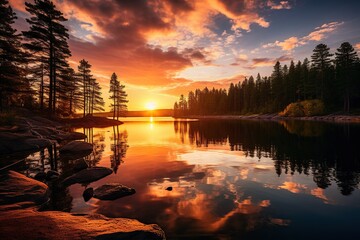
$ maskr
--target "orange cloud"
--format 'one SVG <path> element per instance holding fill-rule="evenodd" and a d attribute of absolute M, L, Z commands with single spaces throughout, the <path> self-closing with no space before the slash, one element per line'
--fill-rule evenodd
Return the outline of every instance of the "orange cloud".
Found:
<path fill-rule="evenodd" d="M 360 51 L 360 42 L 356 44 L 355 45 L 355 49 L 358 51 Z"/>
<path fill-rule="evenodd" d="M 296 183 L 294 182 L 288 182 L 286 181 L 282 184 L 284 185 L 279 186 L 279 189 L 284 189 L 289 191 L 293 193 L 299 193 L 301 191 L 306 189 L 307 187 L 305 185 Z"/>
<path fill-rule="evenodd" d="M 318 198 L 323 200 L 326 203 L 328 203 L 328 198 L 325 196 L 324 191 L 324 190 L 320 188 L 316 188 L 311 190 L 311 195 L 312 195 Z"/>
<path fill-rule="evenodd" d="M 284 40 L 285 41 L 278 41 L 278 40 L 272 43 L 269 43 L 262 45 L 262 48 L 270 48 L 279 47 L 284 51 L 290 51 L 299 46 L 305 45 L 309 43 L 311 41 L 320 41 L 326 38 L 328 34 L 332 33 L 333 32 L 340 26 L 345 22 L 331 22 L 315 28 L 314 31 L 311 32 L 307 35 L 300 38 L 293 36 Z"/>

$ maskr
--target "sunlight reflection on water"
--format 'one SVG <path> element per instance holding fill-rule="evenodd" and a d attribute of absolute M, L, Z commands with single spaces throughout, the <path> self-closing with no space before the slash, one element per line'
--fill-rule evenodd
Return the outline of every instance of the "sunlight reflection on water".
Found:
<path fill-rule="evenodd" d="M 190 121 L 186 122 L 175 122 L 171 119 L 150 117 L 139 119 L 124 119 L 124 124 L 118 127 L 87 130 L 77 129 L 81 132 L 85 131 L 92 138 L 87 140 L 94 144 L 94 156 L 87 158 L 95 165 L 113 168 L 115 173 L 88 186 L 74 185 L 69 188 L 72 199 L 71 211 L 75 213 L 97 212 L 110 217 L 122 217 L 135 218 L 146 223 L 157 223 L 164 229 L 169 239 L 182 237 L 212 239 L 236 239 L 242 236 L 256 238 L 270 235 L 275 238 L 285 238 L 300 239 L 306 236 L 302 229 L 317 227 L 318 232 L 331 236 L 339 236 L 338 228 L 353 234 L 357 231 L 351 219 L 360 216 L 359 169 L 359 155 L 352 144 L 337 146 L 337 150 L 329 148 L 332 144 L 332 138 L 322 139 L 316 131 L 306 131 L 306 135 L 297 134 L 298 128 L 291 124 L 263 123 L 206 123 Z M 109 182 L 120 183 L 136 189 L 137 194 L 114 201 L 101 201 L 93 199 L 85 203 L 81 196 L 86 187 L 96 187 Z M 341 129 L 332 127 L 328 129 L 333 134 L 336 141 L 348 142 Z M 346 155 L 346 164 L 333 156 Z M 359 133 L 358 128 L 353 128 L 354 133 Z M 328 149 L 328 155 L 324 154 L 324 149 Z M 172 187 L 172 191 L 166 191 L 167 187 Z M 327 132 L 323 126 L 321 132 Z"/>

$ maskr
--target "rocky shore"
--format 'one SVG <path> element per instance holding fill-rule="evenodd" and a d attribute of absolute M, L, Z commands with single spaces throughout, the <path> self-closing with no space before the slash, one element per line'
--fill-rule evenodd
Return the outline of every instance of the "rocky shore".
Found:
<path fill-rule="evenodd" d="M 3 239 L 104 239 L 132 239 L 161 240 L 165 239 L 165 234 L 157 224 L 144 224 L 134 219 L 118 218 L 108 218 L 99 214 L 94 214 L 78 216 L 63 212 L 53 211 L 38 211 L 38 208 L 48 200 L 49 190 L 46 184 L 27 177 L 19 173 L 13 171 L 9 171 L 0 175 L 0 232 Z"/>
<path fill-rule="evenodd" d="M 0 233 L 1 239 L 139 239 L 165 239 L 165 234 L 157 224 L 144 224 L 134 219 L 118 218 L 110 218 L 97 214 L 93 214 L 77 216 L 66 212 L 54 211 L 39 211 L 48 209 L 51 193 L 55 189 L 64 189 L 72 184 L 93 182 L 112 174 L 112 169 L 103 167 L 89 167 L 83 158 L 93 152 L 92 144 L 80 140 L 87 139 L 85 134 L 68 131 L 69 127 L 95 127 L 117 125 L 121 124 L 121 122 L 104 118 L 98 119 L 93 117 L 56 121 L 36 116 L 28 116 L 26 117 L 17 117 L 10 126 L 0 126 Z M 95 189 L 87 188 L 83 194 L 85 202 L 93 197 L 101 200 L 114 200 L 118 198 L 125 197 L 135 193 L 134 189 L 118 184 L 107 184 Z M 55 164 L 49 169 L 41 168 L 30 178 L 18 172 L 10 170 L 19 165 L 26 167 L 25 158 L 35 152 L 46 152 L 50 164 Z M 61 168 L 59 173 L 55 167 L 58 162 L 68 165 L 68 169 Z"/>

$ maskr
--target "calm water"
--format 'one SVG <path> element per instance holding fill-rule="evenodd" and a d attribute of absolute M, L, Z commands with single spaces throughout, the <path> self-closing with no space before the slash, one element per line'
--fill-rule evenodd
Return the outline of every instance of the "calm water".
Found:
<path fill-rule="evenodd" d="M 360 175 L 360 125 L 340 125 L 312 122 L 217 121 L 175 121 L 165 118 L 139 118 L 129 119 L 122 126 L 97 129 L 76 129 L 89 135 L 88 141 L 94 143 L 94 153 L 85 159 L 93 166 L 104 166 L 114 169 L 114 174 L 87 186 L 74 185 L 64 192 L 57 193 L 57 208 L 75 213 L 100 213 L 110 217 L 120 217 L 135 218 L 146 223 L 157 223 L 165 232 L 168 239 L 349 239 L 358 239 L 360 232 L 360 193 L 359 189 Z M 81 195 L 86 187 L 96 187 L 109 182 L 120 183 L 136 189 L 137 194 L 114 201 L 101 201 L 93 199 L 85 203 Z M 59 168 L 66 168 L 66 164 L 61 163 Z M 171 186 L 173 191 L 164 190 Z"/>

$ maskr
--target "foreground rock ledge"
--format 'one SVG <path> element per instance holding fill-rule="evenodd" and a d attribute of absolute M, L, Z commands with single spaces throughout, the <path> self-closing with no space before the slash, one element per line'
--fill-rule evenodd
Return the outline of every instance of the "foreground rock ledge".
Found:
<path fill-rule="evenodd" d="M 48 211 L 40 212 L 35 209 L 47 199 L 48 189 L 45 184 L 27 177 L 16 172 L 10 171 L 0 175 L 0 239 L 106 239 L 161 240 L 165 239 L 165 234 L 157 224 L 144 224 L 134 219 L 116 218 L 107 218 L 99 214 L 76 216 L 69 213 L 54 211 Z"/>
<path fill-rule="evenodd" d="M 39 212 L 29 209 L 24 210 L 17 210 L 5 212 L 1 212 L 0 219 L 0 231 L 4 239 L 119 239 L 154 240 L 161 240 L 165 239 L 165 234 L 158 225 L 154 224 L 147 225 L 133 219 L 118 218 L 110 219 L 98 214 L 83 216 L 75 216 L 68 213 L 51 211 L 43 212 Z"/>

